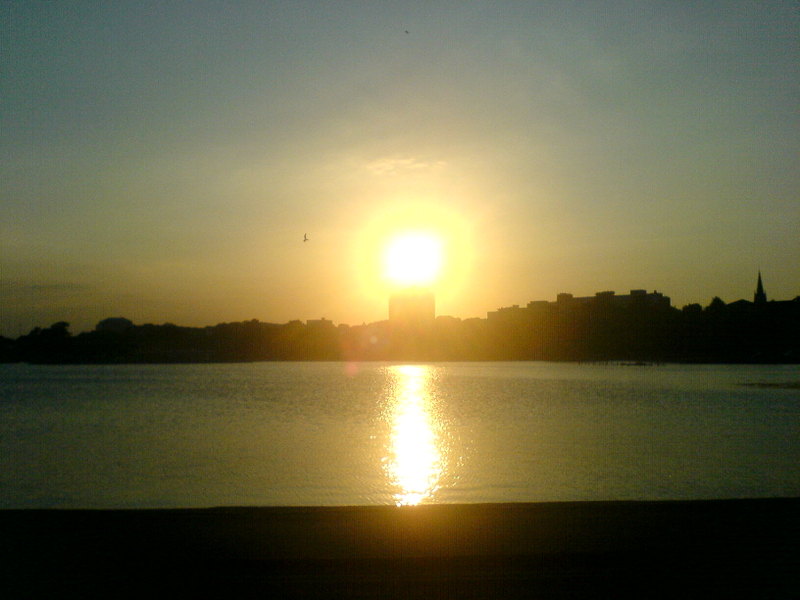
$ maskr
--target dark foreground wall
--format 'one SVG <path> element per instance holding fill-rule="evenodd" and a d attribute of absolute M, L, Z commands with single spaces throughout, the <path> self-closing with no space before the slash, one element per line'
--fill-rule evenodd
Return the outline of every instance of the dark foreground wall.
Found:
<path fill-rule="evenodd" d="M 259 508 L 129 511 L 0 511 L 1 553 L 3 597 L 39 597 L 52 592 L 64 597 L 240 597 L 473 598 L 654 598 L 800 598 L 800 499 L 721 501 L 450 505 L 414 507 Z"/>

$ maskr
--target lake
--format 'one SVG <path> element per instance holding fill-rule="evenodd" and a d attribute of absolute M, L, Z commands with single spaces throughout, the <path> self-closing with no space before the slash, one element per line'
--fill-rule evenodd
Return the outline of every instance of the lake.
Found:
<path fill-rule="evenodd" d="M 512 363 L 363 364 L 266 362 L 240 364 L 44 366 L 21 364 L 0 364 L 0 508 L 122 508 L 269 505 L 339 505 L 740 498 L 800 495 L 800 388 L 800 366 L 636 365 L 528 362 Z"/>

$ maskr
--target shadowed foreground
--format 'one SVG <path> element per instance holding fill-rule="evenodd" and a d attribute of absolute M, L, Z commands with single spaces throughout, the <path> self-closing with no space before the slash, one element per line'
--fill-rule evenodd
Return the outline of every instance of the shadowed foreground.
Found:
<path fill-rule="evenodd" d="M 0 510 L 2 589 L 12 589 L 13 597 L 38 596 L 46 592 L 113 597 L 121 594 L 220 597 L 277 596 L 273 597 L 448 598 L 700 597 L 792 598 L 800 596 L 800 499 L 675 502 L 604 502 L 525 504 L 436 505 L 413 507 L 228 508 L 179 510 Z"/>

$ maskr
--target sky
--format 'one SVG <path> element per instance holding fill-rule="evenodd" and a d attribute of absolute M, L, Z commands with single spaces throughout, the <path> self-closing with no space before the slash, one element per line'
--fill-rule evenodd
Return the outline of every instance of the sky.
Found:
<path fill-rule="evenodd" d="M 752 297 L 760 268 L 769 299 L 791 299 L 800 294 L 800 11 L 798 2 L 460 2 L 136 2 L 4 2 L 0 8 L 0 69 L 0 334 L 14 337 L 64 319 L 74 332 L 92 329 L 103 317 L 124 316 L 135 322 L 201 326 L 254 319 L 274 323 L 323 318 L 353 325 L 387 318 L 389 290 L 378 265 L 382 244 L 398 228 L 419 228 L 440 234 L 445 254 L 436 294 L 437 314 L 479 318 L 501 306 L 553 299 L 560 291 L 582 296 L 604 290 L 654 289 L 671 297 L 673 306 Z"/>

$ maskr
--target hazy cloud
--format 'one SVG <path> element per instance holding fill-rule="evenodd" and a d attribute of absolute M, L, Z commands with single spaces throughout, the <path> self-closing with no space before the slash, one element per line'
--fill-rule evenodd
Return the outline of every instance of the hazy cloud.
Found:
<path fill-rule="evenodd" d="M 436 169 L 442 168 L 446 163 L 443 161 L 434 161 L 426 160 L 410 157 L 384 157 L 367 163 L 366 168 L 372 173 L 377 176 L 388 175 L 394 175 L 425 170 Z"/>

